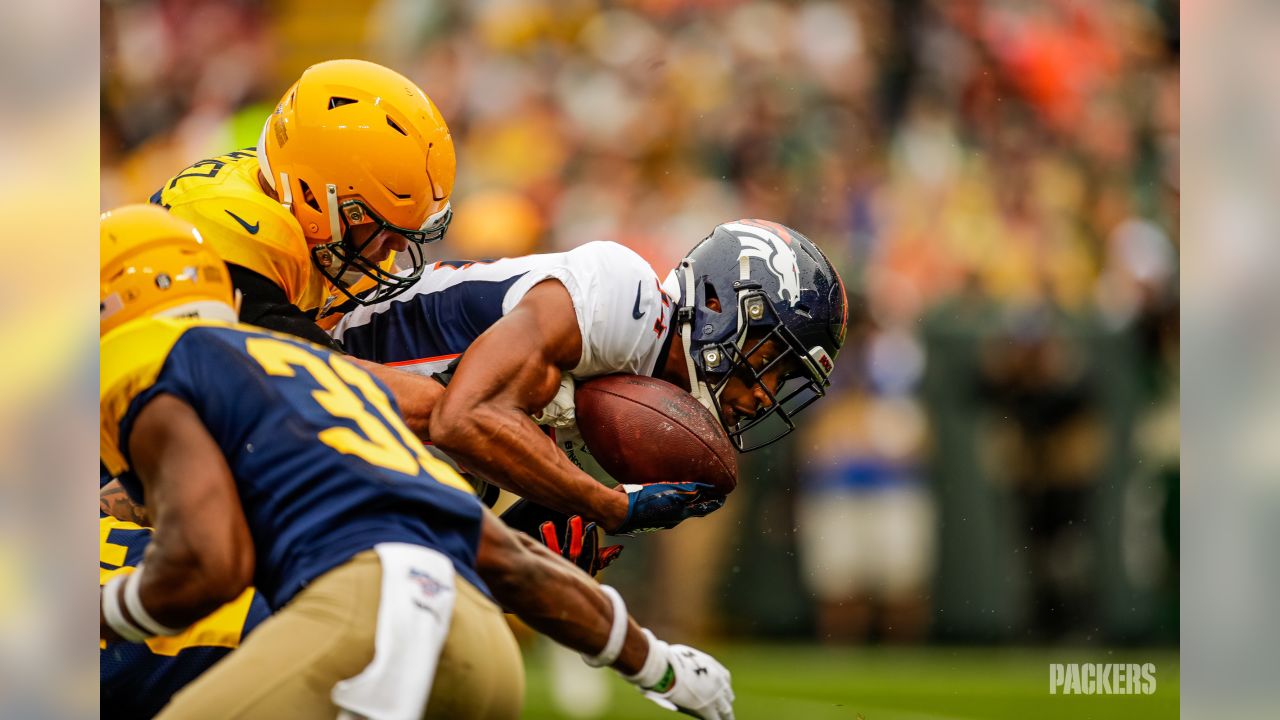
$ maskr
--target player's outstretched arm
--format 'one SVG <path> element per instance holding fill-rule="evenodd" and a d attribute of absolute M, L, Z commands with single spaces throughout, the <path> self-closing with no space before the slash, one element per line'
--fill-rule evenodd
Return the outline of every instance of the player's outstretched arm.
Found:
<path fill-rule="evenodd" d="M 429 429 L 431 416 L 445 389 L 441 383 L 432 377 L 412 373 L 352 356 L 345 356 L 347 360 L 352 361 L 385 384 L 395 399 L 401 415 L 409 429 L 423 441 L 430 441 Z"/>
<path fill-rule="evenodd" d="M 611 602 L 593 579 L 574 565 L 553 553 L 531 536 L 512 530 L 486 508 L 477 558 L 477 571 L 499 602 L 535 629 L 562 644 L 578 651 L 594 654 L 604 647 L 612 628 Z M 628 619 L 625 642 L 614 665 L 623 674 L 635 674 L 644 665 L 646 644 L 640 626 Z"/>
<path fill-rule="evenodd" d="M 120 638 L 133 641 L 156 635 L 174 635 L 241 594 L 250 584 L 254 569 L 254 549 L 231 472 L 221 451 L 193 409 L 175 396 L 162 394 L 154 398 L 139 412 L 129 439 L 129 452 L 135 473 L 141 479 L 155 532 L 142 562 L 134 572 L 114 578 L 103 588 L 100 621 L 100 636 L 111 641 Z"/>
<path fill-rule="evenodd" d="M 571 298 L 559 281 L 547 280 L 533 287 L 515 308 L 476 339 L 467 350 L 432 413 L 429 431 L 431 441 L 468 469 L 492 483 L 538 503 L 567 514 L 578 514 L 613 531 L 623 524 L 629 513 L 627 495 L 607 489 L 573 464 L 529 417 L 540 412 L 556 396 L 562 373 L 576 366 L 582 353 L 582 340 Z"/>
<path fill-rule="evenodd" d="M 709 720 L 733 720 L 731 675 L 719 662 L 705 653 L 683 645 L 669 645 L 642 628 L 626 613 L 624 601 L 612 588 L 599 585 L 577 567 L 556 555 L 528 535 L 512 531 L 486 509 L 477 559 L 477 570 L 498 601 L 535 629 L 562 644 L 583 653 L 584 660 L 597 667 L 609 665 L 662 706 Z"/>

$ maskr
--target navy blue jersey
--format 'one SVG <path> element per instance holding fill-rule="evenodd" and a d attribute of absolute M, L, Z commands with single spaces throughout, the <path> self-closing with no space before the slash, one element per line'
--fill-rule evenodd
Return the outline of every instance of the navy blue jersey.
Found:
<path fill-rule="evenodd" d="M 234 477 L 256 551 L 255 585 L 273 609 L 280 608 L 312 579 L 381 542 L 405 542 L 433 548 L 450 557 L 460 575 L 484 591 L 474 568 L 483 508 L 463 479 L 428 452 L 406 427 L 385 387 L 342 356 L 298 340 L 247 326 L 178 319 L 149 319 L 132 322 L 107 335 L 101 343 L 102 458 L 111 472 L 118 475 L 128 466 L 128 442 L 136 417 L 150 400 L 161 394 L 170 394 L 191 405 L 223 452 Z M 128 473 L 120 481 L 135 501 L 145 503 L 140 484 Z"/>
<path fill-rule="evenodd" d="M 118 642 L 100 645 L 100 713 L 102 718 L 140 719 L 154 717 L 173 695 L 238 646 L 249 633 L 271 614 L 265 602 L 252 588 L 238 598 L 219 609 L 177 636 L 152 638 L 143 643 Z M 140 563 L 151 536 L 151 529 L 100 514 L 100 585 L 118 574 L 129 572 Z"/>
<path fill-rule="evenodd" d="M 437 262 L 429 274 L 438 280 L 448 277 L 456 280 L 430 292 L 413 292 L 406 302 L 384 302 L 368 313 L 359 313 L 363 321 L 356 325 L 349 321 L 339 333 L 344 349 L 356 357 L 391 364 L 427 359 L 452 359 L 462 353 L 475 339 L 504 315 L 503 301 L 509 291 L 527 273 L 527 268 L 509 262 L 499 263 Z"/>
<path fill-rule="evenodd" d="M 672 312 L 671 293 L 677 291 L 673 275 L 665 286 L 644 259 L 624 246 L 610 242 L 591 242 L 564 253 L 541 254 L 486 262 L 440 262 L 423 274 L 407 292 L 395 298 L 349 311 L 329 333 L 353 356 L 424 374 L 440 372 L 493 324 L 509 313 L 532 287 L 548 279 L 560 282 L 569 294 L 582 339 L 582 360 L 569 374 L 580 379 L 613 373 L 652 374 L 657 366 L 670 325 Z"/>

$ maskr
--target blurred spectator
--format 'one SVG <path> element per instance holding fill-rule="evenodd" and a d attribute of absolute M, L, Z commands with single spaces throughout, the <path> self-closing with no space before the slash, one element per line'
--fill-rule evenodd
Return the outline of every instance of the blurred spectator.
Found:
<path fill-rule="evenodd" d="M 798 542 L 805 583 L 818 600 L 817 631 L 820 640 L 831 643 L 864 642 L 872 637 L 892 642 L 922 641 L 929 626 L 929 591 L 934 561 L 934 517 L 932 499 L 925 484 L 919 458 L 924 443 L 925 419 L 919 404 L 904 394 L 856 393 L 841 394 L 820 409 L 800 441 L 806 459 L 799 472 L 801 491 L 797 511 Z M 911 358 L 894 358 L 909 366 Z M 919 373 L 918 365 L 907 372 Z"/>
<path fill-rule="evenodd" d="M 1060 307 L 1048 301 L 1008 317 L 1005 331 L 991 334 L 984 347 L 979 385 L 994 416 L 985 439 L 989 444 L 989 477 L 1010 488 L 1015 501 L 1017 536 L 1030 586 L 1034 634 L 1055 640 L 1096 620 L 1091 608 L 1096 604 L 1097 583 L 1092 579 L 1093 561 L 1103 550 L 1089 531 L 1090 501 L 1101 478 L 1107 438 L 1098 418 L 1100 405 L 1081 343 L 1083 338 Z"/>

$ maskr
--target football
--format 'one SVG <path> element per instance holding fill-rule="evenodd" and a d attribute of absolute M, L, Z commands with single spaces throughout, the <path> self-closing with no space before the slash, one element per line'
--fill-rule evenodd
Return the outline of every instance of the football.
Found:
<path fill-rule="evenodd" d="M 651 377 L 634 375 L 609 375 L 579 383 L 575 393 L 577 424 L 588 449 L 604 470 L 621 482 L 629 484 L 693 481 L 711 484 L 725 496 L 736 487 L 737 477 L 736 453 L 719 421 L 689 393 L 672 384 Z"/>

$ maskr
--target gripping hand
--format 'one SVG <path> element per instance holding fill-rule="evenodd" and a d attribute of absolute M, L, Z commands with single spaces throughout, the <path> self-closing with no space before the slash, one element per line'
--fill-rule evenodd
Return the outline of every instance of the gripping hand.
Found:
<path fill-rule="evenodd" d="M 616 545 L 601 547 L 601 534 L 596 523 L 592 522 L 584 525 L 581 516 L 573 515 L 567 519 L 562 542 L 558 535 L 557 523 L 550 520 L 543 522 L 539 527 L 539 537 L 549 549 L 567 559 L 592 576 L 604 569 L 618 557 L 623 549 L 623 545 Z"/>
<path fill-rule="evenodd" d="M 580 516 L 569 516 L 521 498 L 499 517 L 510 527 L 538 539 L 553 552 L 559 554 L 589 574 L 594 575 L 605 568 L 618 557 L 623 549 L 622 545 L 601 546 L 601 533 L 596 523 L 585 523 Z"/>
<path fill-rule="evenodd" d="M 623 534 L 673 528 L 687 518 L 704 516 L 722 507 L 724 503 L 724 497 L 716 494 L 713 485 L 694 482 L 673 482 L 644 485 L 621 485 L 628 497 L 628 510 L 623 522 L 612 534 Z"/>

